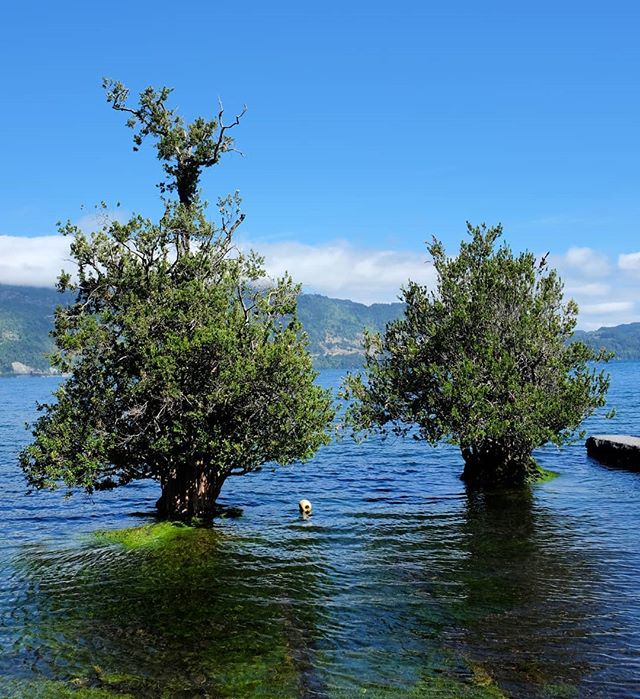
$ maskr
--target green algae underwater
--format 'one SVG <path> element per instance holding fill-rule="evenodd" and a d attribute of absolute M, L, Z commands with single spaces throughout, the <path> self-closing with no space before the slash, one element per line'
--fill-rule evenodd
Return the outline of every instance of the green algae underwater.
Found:
<path fill-rule="evenodd" d="M 301 540 L 285 565 L 271 553 L 268 539 L 239 537 L 211 528 L 164 522 L 129 528 L 99 531 L 87 537 L 82 547 L 61 554 L 39 550 L 22 558 L 22 569 L 32 586 L 37 621 L 30 633 L 39 646 L 34 669 L 39 676 L 0 683 L 0 696 L 68 699 L 227 697 L 323 697 L 339 699 L 357 696 L 385 699 L 393 697 L 435 697 L 469 699 L 506 697 L 484 665 L 471 660 L 468 650 L 443 643 L 427 643 L 414 676 L 399 677 L 395 686 L 363 676 L 357 686 L 345 688 L 329 681 L 322 669 L 331 664 L 330 648 L 323 646 L 321 626 L 327 625 L 319 590 L 325 595 L 334 586 L 321 565 L 310 566 L 304 555 L 305 540 Z M 448 609 L 416 609 L 417 620 L 434 640 L 452 623 L 467 624 L 473 620 L 467 605 L 450 604 Z M 488 597 L 497 608 L 512 602 L 509 586 L 489 588 L 476 566 L 464 572 L 469 591 L 480 596 L 485 610 Z M 544 697 L 575 697 L 571 685 L 541 682 Z M 530 500 L 530 496 L 512 492 L 507 517 Z M 388 677 L 399 670 L 393 653 L 379 655 L 376 661 L 387 664 Z M 512 556 L 529 555 L 528 542 L 519 538 L 513 542 Z M 492 549 L 482 542 L 482 561 L 490 560 Z M 390 547 L 389 541 L 373 541 L 373 547 Z M 73 570 L 69 586 L 58 584 Z M 484 532 L 483 514 L 475 524 Z M 504 557 L 504 545 L 492 553 Z"/>
<path fill-rule="evenodd" d="M 61 562 L 58 556 L 40 555 L 28 573 L 38 580 L 40 603 L 37 636 L 48 641 L 40 660 L 42 673 L 66 678 L 66 690 L 90 697 L 99 689 L 100 696 L 171 697 L 212 696 L 236 697 L 260 694 L 261 688 L 281 688 L 282 696 L 297 696 L 297 684 L 305 673 L 304 656 L 291 648 L 295 624 L 312 623 L 288 601 L 286 589 L 276 591 L 262 579 L 258 562 L 246 559 L 241 572 L 234 568 L 240 558 L 229 555 L 229 548 L 240 545 L 209 529 L 166 523 L 97 533 L 93 540 Z M 70 565 L 74 570 L 74 580 L 67 593 L 57 584 L 55 596 L 46 597 L 46 580 L 62 573 Z M 83 556 L 93 561 L 98 555 L 102 565 L 82 564 Z M 238 591 L 237 598 L 227 595 L 230 589 Z M 308 572 L 300 569 L 296 575 L 308 577 Z"/>
<path fill-rule="evenodd" d="M 431 450 L 410 440 L 331 444 L 312 462 L 289 469 L 267 469 L 227 484 L 220 504 L 244 510 L 241 518 L 219 517 L 206 528 L 155 522 L 151 512 L 158 495 L 157 484 L 142 482 L 88 499 L 44 492 L 28 499 L 14 461 L 32 405 L 50 391 L 50 380 L 0 382 L 0 426 L 5 425 L 0 445 L 0 524 L 0 697 L 10 699 L 57 699 L 250 697 L 344 699 L 353 697 L 565 699 L 582 696 L 634 697 L 640 684 L 640 614 L 636 582 L 640 564 L 636 525 L 640 517 L 640 480 L 636 474 L 601 467 L 588 459 L 582 445 L 535 454 L 542 469 L 559 474 L 514 491 L 469 492 L 460 481 L 460 453 L 447 447 Z M 612 389 L 618 406 L 619 431 L 630 431 L 640 418 L 640 364 L 619 364 Z M 314 502 L 313 516 L 300 519 L 296 503 L 304 496 Z M 336 384 L 338 374 L 322 374 L 327 386 Z M 588 430 L 603 431 L 597 420 Z"/>
<path fill-rule="evenodd" d="M 167 522 L 161 522 L 123 529 L 98 531 L 86 540 L 85 546 L 61 560 L 59 555 L 39 551 L 37 557 L 24 557 L 22 571 L 30 577 L 39 603 L 37 624 L 30 632 L 41 644 L 36 665 L 40 677 L 0 681 L 0 695 L 53 699 L 106 699 L 110 697 L 157 697 L 165 699 L 197 697 L 351 697 L 354 691 L 330 687 L 316 670 L 320 649 L 316 648 L 314 588 L 322 574 L 305 564 L 289 566 L 287 577 L 271 581 L 262 574 L 269 561 L 238 550 L 248 543 L 267 556 L 268 542 L 234 540 L 210 528 Z M 476 699 L 505 697 L 480 666 L 466 665 L 445 654 L 438 655 L 438 671 L 420 678 L 403 689 L 363 684 L 356 695 L 381 698 L 437 696 Z M 66 590 L 55 584 L 55 595 L 48 596 L 49 584 L 67 569 L 75 570 L 73 584 Z M 81 562 L 93 558 L 97 553 L 102 561 L 99 569 Z M 442 670 L 450 664 L 451 676 Z M 229 589 L 239 593 L 229 598 Z"/>

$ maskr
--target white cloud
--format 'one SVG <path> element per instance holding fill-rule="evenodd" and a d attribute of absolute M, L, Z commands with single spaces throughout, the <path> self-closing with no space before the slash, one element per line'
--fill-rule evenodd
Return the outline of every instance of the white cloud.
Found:
<path fill-rule="evenodd" d="M 69 240 L 61 235 L 30 237 L 23 237 L 0 235 L 0 283 L 7 284 L 41 286 L 52 286 L 63 268 L 69 270 L 73 267 L 69 259 Z"/>
<path fill-rule="evenodd" d="M 410 280 L 423 284 L 431 285 L 435 278 L 433 266 L 423 252 L 401 252 L 389 250 L 361 249 L 344 242 L 337 242 L 314 246 L 293 242 L 251 244 L 243 247 L 251 247 L 264 256 L 269 276 L 279 276 L 288 271 L 295 280 L 302 283 L 305 290 L 367 303 L 396 301 L 401 287 Z"/>
<path fill-rule="evenodd" d="M 75 225 L 82 230 L 86 235 L 109 227 L 111 222 L 116 221 L 123 223 L 127 221 L 130 217 L 130 213 L 122 209 L 117 209 L 113 210 L 96 207 L 96 210 L 83 216 L 75 222 Z"/>
<path fill-rule="evenodd" d="M 583 303 L 578 295 L 574 295 L 579 304 L 579 318 L 578 326 L 585 330 L 592 330 L 602 327 L 640 321 L 640 316 L 636 302 L 640 289 L 621 285 L 613 285 L 608 293 L 604 294 L 597 300 L 592 297 Z"/>
<path fill-rule="evenodd" d="M 264 256 L 268 273 L 273 278 L 289 271 L 295 280 L 302 283 L 304 290 L 367 303 L 397 301 L 400 289 L 409 279 L 432 287 L 435 280 L 434 268 L 423 251 L 410 252 L 357 247 L 343 241 L 312 245 L 289 241 L 244 243 L 240 245 L 244 249 L 252 247 Z M 598 250 L 574 247 L 561 254 L 551 255 L 549 262 L 551 267 L 557 268 L 565 283 L 565 295 L 577 301 L 580 309 L 579 327 L 587 330 L 609 325 L 640 321 L 640 274 L 621 274 L 620 270 L 632 272 L 640 269 L 640 253 L 619 254 L 617 267 L 610 264 L 606 255 Z M 0 283 L 24 285 L 49 286 L 53 285 L 61 269 L 72 270 L 73 266 L 69 258 L 67 238 L 57 235 L 37 237 L 0 236 Z M 82 223 L 89 229 L 93 221 L 87 221 Z"/>
<path fill-rule="evenodd" d="M 634 252 L 632 253 L 624 254 L 620 254 L 618 258 L 618 266 L 621 270 L 628 271 L 640 271 L 640 252 Z"/>
<path fill-rule="evenodd" d="M 301 282 L 305 291 L 346 298 L 365 303 L 397 301 L 400 289 L 409 279 L 424 284 L 431 284 L 435 277 L 433 267 L 422 251 L 418 253 L 356 248 L 343 241 L 315 246 L 292 242 L 276 242 L 278 243 L 242 244 L 242 248 L 253 248 L 265 257 L 268 274 L 274 278 L 288 271 L 297 282 Z M 63 267 L 69 271 L 73 266 L 69 258 L 69 240 L 61 235 L 33 237 L 0 236 L 0 283 L 39 286 L 52 286 Z M 83 228 L 92 228 L 93 220 L 84 222 Z"/>
<path fill-rule="evenodd" d="M 633 309 L 634 305 L 633 301 L 612 301 L 610 302 L 604 302 L 592 304 L 586 304 L 581 306 L 580 309 L 583 313 L 590 315 L 594 314 L 609 313 L 621 313 L 629 311 Z"/>
<path fill-rule="evenodd" d="M 601 283 L 582 283 L 578 280 L 573 280 L 572 282 L 565 285 L 565 295 L 573 297 L 599 297 L 606 296 L 611 291 L 611 287 L 609 284 Z"/>
<path fill-rule="evenodd" d="M 568 249 L 564 255 L 556 255 L 552 256 L 553 263 L 562 270 L 564 269 L 579 273 L 582 275 L 590 277 L 602 277 L 606 276 L 610 273 L 611 267 L 607 256 L 603 253 L 588 247 L 573 247 Z"/>
<path fill-rule="evenodd" d="M 70 258 L 69 249 L 71 240 L 61 234 L 55 235 L 27 237 L 20 236 L 0 235 L 0 283 L 44 287 L 53 286 L 62 270 L 73 272 L 75 265 Z M 129 214 L 123 210 L 110 211 L 101 209 L 84 216 L 74 223 L 87 234 L 97 231 L 115 220 L 125 221 Z"/>
<path fill-rule="evenodd" d="M 549 265 L 557 269 L 565 285 L 565 296 L 576 300 L 579 307 L 578 327 L 587 330 L 596 329 L 603 326 L 640 321 L 640 307 L 636 306 L 636 299 L 640 298 L 640 284 L 637 279 L 623 278 L 609 259 L 608 255 L 602 251 L 587 247 L 571 247 L 566 252 L 553 254 L 549 258 Z"/>

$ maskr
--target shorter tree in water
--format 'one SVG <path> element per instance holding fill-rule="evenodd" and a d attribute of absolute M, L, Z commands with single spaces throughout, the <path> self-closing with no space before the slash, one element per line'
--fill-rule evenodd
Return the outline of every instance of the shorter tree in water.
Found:
<path fill-rule="evenodd" d="M 363 372 L 347 377 L 344 394 L 350 402 L 345 422 L 358 433 L 379 432 L 413 436 L 435 445 L 442 440 L 459 446 L 464 460 L 463 480 L 472 485 L 520 484 L 537 477 L 540 472 L 531 452 L 546 443 L 561 445 L 571 440 L 582 420 L 604 404 L 609 382 L 608 375 L 593 363 L 609 359 L 607 352 L 596 352 L 581 342 L 571 342 L 578 311 L 575 301 L 563 301 L 563 285 L 556 272 L 527 252 L 515 256 L 505 243 L 498 244 L 502 227 L 468 226 L 470 240 L 462 243 L 457 257 L 448 257 L 441 242 L 435 239 L 428 247 L 438 279 L 434 291 L 412 282 L 402 291 L 406 305 L 404 317 L 389 324 L 382 335 L 366 335 L 366 364 Z"/>
<path fill-rule="evenodd" d="M 166 210 L 158 223 L 137 215 L 125 223 L 107 220 L 101 230 L 89 236 L 69 223 L 62 230 L 72 237 L 71 255 L 77 266 L 77 280 L 63 272 L 58 288 L 75 293 L 75 303 L 56 309 L 53 365 L 69 376 L 56 391 L 57 401 L 38 406 L 42 414 L 33 427 L 34 441 L 21 452 L 21 463 L 32 488 L 54 488 L 61 483 L 91 491 L 116 487 L 137 479 L 158 479 L 163 492 L 156 506 L 167 518 L 211 515 L 223 483 L 230 476 L 248 473 L 270 461 L 285 464 L 310 457 L 327 439 L 333 411 L 329 394 L 314 383 L 315 375 L 306 346 L 306 336 L 295 314 L 299 287 L 287 276 L 267 285 L 260 257 L 240 253 L 233 245 L 233 235 L 243 219 L 237 195 L 219 201 L 220 221 L 216 224 L 208 220 L 198 194 L 198 179 L 203 168 L 213 165 L 234 146 L 228 130 L 240 120 L 223 126 L 222 112 L 212 121 L 198 119 L 188 125 L 165 105 L 171 90 L 144 90 L 137 108 L 127 107 L 127 89 L 119 83 L 107 82 L 108 98 L 114 108 L 129 113 L 136 149 L 146 136 L 156 137 L 157 153 L 169 178 L 160 185 Z"/>

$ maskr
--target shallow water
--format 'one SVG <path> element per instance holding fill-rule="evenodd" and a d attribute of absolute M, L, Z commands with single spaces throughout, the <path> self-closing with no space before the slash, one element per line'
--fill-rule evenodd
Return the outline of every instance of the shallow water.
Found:
<path fill-rule="evenodd" d="M 588 459 L 582 443 L 561 450 L 541 449 L 538 461 L 560 477 L 524 491 L 480 496 L 467 494 L 458 477 L 462 465 L 458 451 L 448 447 L 433 449 L 410 440 L 374 440 L 359 447 L 347 441 L 323 449 L 309 465 L 272 469 L 228 481 L 221 502 L 244 509 L 242 518 L 216 520 L 212 530 L 201 530 L 159 548 L 128 550 L 96 538 L 95 531 L 150 523 L 158 488 L 152 483 L 138 483 L 110 493 L 64 499 L 62 492 L 28 495 L 14 457 L 28 436 L 23 424 L 34 417 L 34 402 L 48 398 L 55 378 L 0 379 L 0 697 L 354 697 L 640 697 L 640 545 L 640 474 L 606 468 Z M 610 400 L 619 410 L 613 422 L 596 415 L 587 425 L 590 432 L 640 433 L 640 362 L 613 363 Z M 297 501 L 304 496 L 313 501 L 314 513 L 308 521 L 298 518 Z M 340 382 L 338 372 L 323 372 L 321 382 L 333 386 Z"/>

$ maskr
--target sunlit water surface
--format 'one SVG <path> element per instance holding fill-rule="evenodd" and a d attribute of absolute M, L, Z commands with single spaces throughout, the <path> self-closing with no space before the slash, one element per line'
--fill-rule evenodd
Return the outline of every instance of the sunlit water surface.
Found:
<path fill-rule="evenodd" d="M 151 523 L 158 487 L 147 482 L 89 498 L 81 494 L 65 500 L 62 492 L 28 495 L 15 456 L 28 437 L 23 423 L 33 419 L 35 402 L 45 400 L 57 381 L 49 378 L 0 379 L 0 696 L 13 697 L 429 697 L 640 697 L 640 474 L 606 468 L 587 458 L 582 442 L 561 451 L 551 448 L 539 451 L 539 462 L 560 476 L 525 491 L 486 495 L 468 495 L 458 476 L 462 468 L 458 450 L 448 447 L 434 449 L 410 440 L 371 441 L 359 446 L 348 441 L 325 448 L 309 464 L 260 472 L 228 481 L 223 490 L 222 503 L 243 508 L 243 517 L 216 519 L 213 528 L 165 548 L 129 550 L 97 539 L 94 532 Z M 640 362 L 613 363 L 610 401 L 619 411 L 613 422 L 595 415 L 586 426 L 590 432 L 640 433 Z M 314 515 L 306 521 L 298 516 L 297 501 L 304 496 L 314 503 Z M 341 374 L 327 371 L 319 378 L 324 385 L 337 386 Z"/>

